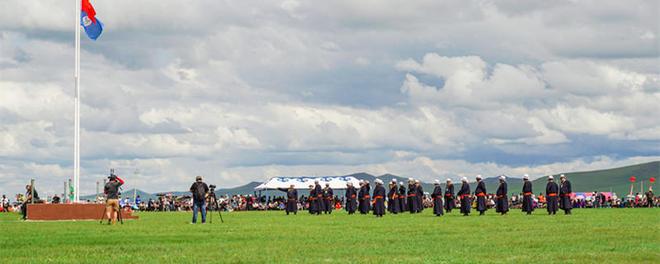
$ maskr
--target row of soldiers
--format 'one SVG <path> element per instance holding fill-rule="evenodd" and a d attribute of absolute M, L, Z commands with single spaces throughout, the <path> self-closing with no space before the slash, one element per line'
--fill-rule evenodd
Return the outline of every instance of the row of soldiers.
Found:
<path fill-rule="evenodd" d="M 397 180 L 393 179 L 388 185 L 388 192 L 383 185 L 383 181 L 377 178 L 372 196 L 370 196 L 370 186 L 369 181 L 360 181 L 358 190 L 350 181 L 347 185 L 345 196 L 345 208 L 349 214 L 353 214 L 357 211 L 362 214 L 368 214 L 371 210 L 377 217 L 382 217 L 386 211 L 395 214 L 402 212 L 419 213 L 424 210 L 423 200 L 424 192 L 419 180 L 409 178 L 407 189 L 403 181 L 397 185 Z M 486 186 L 481 175 L 476 175 L 477 185 L 473 194 L 466 176 L 461 179 L 462 184 L 458 192 L 454 195 L 454 185 L 451 179 L 447 179 L 444 194 L 439 180 L 435 180 L 434 187 L 431 197 L 433 204 L 433 213 L 437 216 L 442 216 L 445 212 L 449 213 L 455 208 L 457 200 L 460 204 L 460 213 L 466 216 L 470 215 L 472 199 L 476 197 L 476 210 L 483 216 L 488 209 L 486 197 L 487 193 Z M 552 175 L 548 177 L 548 181 L 546 185 L 547 209 L 548 214 L 555 215 L 559 208 L 563 209 L 566 214 L 571 214 L 572 205 L 571 200 L 572 186 L 563 173 L 560 177 L 560 185 L 556 184 Z M 333 192 L 328 183 L 323 189 L 317 180 L 314 185 L 310 185 L 309 202 L 309 212 L 313 214 L 331 213 L 333 206 Z M 499 176 L 499 185 L 495 194 L 496 202 L 495 211 L 505 216 L 509 210 L 507 181 L 505 176 Z M 526 173 L 523 178 L 523 188 L 522 211 L 530 215 L 534 209 L 532 197 L 532 183 Z M 288 189 L 280 188 L 279 190 L 287 192 L 287 201 L 286 210 L 287 216 L 290 212 L 297 213 L 298 192 L 292 184 Z M 387 198 L 387 209 L 384 205 Z"/>

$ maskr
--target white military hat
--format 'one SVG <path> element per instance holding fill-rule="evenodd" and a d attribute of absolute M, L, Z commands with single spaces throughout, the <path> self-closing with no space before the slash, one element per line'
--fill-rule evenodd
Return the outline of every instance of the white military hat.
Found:
<path fill-rule="evenodd" d="M 468 181 L 466 177 L 462 177 L 461 180 L 463 182 L 467 182 Z"/>
<path fill-rule="evenodd" d="M 440 185 L 440 181 L 436 179 L 437 180 L 434 180 L 435 185 Z"/>
<path fill-rule="evenodd" d="M 482 179 L 482 175 L 478 174 L 476 177 L 476 179 Z"/>
<path fill-rule="evenodd" d="M 375 182 L 377 184 L 383 184 L 383 181 L 380 179 L 376 179 Z"/>
<path fill-rule="evenodd" d="M 527 179 L 528 180 L 529 179 L 529 175 L 528 174 L 524 174 L 523 179 Z"/>
<path fill-rule="evenodd" d="M 452 182 L 452 181 L 449 177 L 448 179 L 447 177 L 446 182 Z"/>
<path fill-rule="evenodd" d="M 395 183 L 398 181 L 396 179 L 392 179 L 392 182 Z"/>
<path fill-rule="evenodd" d="M 549 175 L 548 178 L 548 180 L 554 180 L 554 179 L 553 175 Z"/>
<path fill-rule="evenodd" d="M 507 178 L 503 175 L 502 175 L 498 178 L 501 180 L 505 180 Z"/>

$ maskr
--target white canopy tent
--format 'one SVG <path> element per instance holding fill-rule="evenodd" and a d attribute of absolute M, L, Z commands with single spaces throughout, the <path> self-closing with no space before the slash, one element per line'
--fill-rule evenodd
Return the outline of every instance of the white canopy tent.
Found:
<path fill-rule="evenodd" d="M 331 177 L 330 176 L 326 177 L 275 177 L 271 178 L 267 181 L 255 187 L 255 190 L 273 190 L 279 188 L 287 188 L 293 184 L 295 189 L 308 189 L 310 185 L 314 185 L 315 181 L 318 180 L 320 185 L 324 188 L 326 183 L 329 183 L 332 189 L 346 189 L 346 183 L 351 182 L 357 189 L 359 186 L 359 181 L 357 178 L 350 176 L 335 176 Z"/>

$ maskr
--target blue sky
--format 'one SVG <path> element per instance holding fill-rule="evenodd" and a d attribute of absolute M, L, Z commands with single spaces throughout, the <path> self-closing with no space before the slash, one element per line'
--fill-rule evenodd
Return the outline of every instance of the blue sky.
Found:
<path fill-rule="evenodd" d="M 106 29 L 99 41 L 82 40 L 82 194 L 94 192 L 94 185 L 112 167 L 129 178 L 129 186 L 151 191 L 183 189 L 197 174 L 220 186 L 233 186 L 281 175 L 339 175 L 362 171 L 374 174 L 389 173 L 426 180 L 503 174 L 540 176 L 548 173 L 607 168 L 660 159 L 660 50 L 657 1 L 330 1 L 92 1 Z M 62 183 L 72 175 L 73 119 L 73 1 L 8 1 L 0 9 L 0 193 L 17 193 L 30 178 L 36 178 L 46 193 L 60 192 Z"/>

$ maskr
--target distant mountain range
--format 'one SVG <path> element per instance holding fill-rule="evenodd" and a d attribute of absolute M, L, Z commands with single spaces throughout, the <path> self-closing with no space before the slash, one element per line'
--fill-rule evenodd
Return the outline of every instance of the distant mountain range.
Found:
<path fill-rule="evenodd" d="M 561 172 L 554 175 L 558 181 L 558 174 L 565 174 L 571 182 L 575 192 L 612 191 L 620 195 L 627 194 L 630 189 L 630 183 L 628 180 L 630 176 L 636 176 L 635 192 L 639 191 L 640 185 L 639 181 L 644 181 L 645 192 L 648 185 L 650 177 L 660 178 L 660 161 L 652 162 L 616 168 L 602 170 L 578 172 Z M 255 194 L 254 188 L 260 184 L 260 182 L 251 182 L 244 185 L 232 188 L 216 189 L 216 195 L 235 194 Z M 387 183 L 393 179 L 406 182 L 408 178 L 390 174 L 376 176 L 366 173 L 357 173 L 348 175 L 361 180 L 367 180 L 372 183 L 378 178 Z M 140 190 L 135 190 L 136 194 L 140 196 L 143 200 L 154 199 L 163 194 L 172 194 L 176 196 L 189 195 L 188 191 L 176 191 L 156 193 L 151 194 Z M 515 193 L 520 192 L 522 185 L 522 178 L 509 177 L 507 180 L 509 193 Z M 499 183 L 497 176 L 484 178 L 488 193 L 494 193 Z M 533 180 L 534 193 L 544 192 L 547 180 L 547 176 Z M 422 186 L 425 192 L 432 192 L 434 184 L 422 182 Z M 134 189 L 122 191 L 123 197 L 133 197 Z M 265 191 L 261 194 L 270 195 L 282 195 L 284 192 L 274 191 Z M 94 199 L 95 195 L 81 196 L 82 200 L 90 200 Z M 456 192 L 460 186 L 460 182 L 454 182 Z M 442 184 L 443 192 L 445 187 L 444 178 Z M 474 184 L 470 184 L 473 191 L 474 189 Z M 304 190 L 301 194 L 305 194 Z"/>

